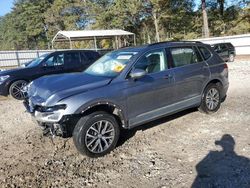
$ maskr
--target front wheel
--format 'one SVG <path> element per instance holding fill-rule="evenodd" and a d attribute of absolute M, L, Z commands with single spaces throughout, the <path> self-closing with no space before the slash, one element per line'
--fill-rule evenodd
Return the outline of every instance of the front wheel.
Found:
<path fill-rule="evenodd" d="M 216 84 L 209 84 L 205 89 L 203 93 L 202 98 L 201 104 L 198 109 L 199 109 L 199 111 L 203 112 L 208 114 L 213 113 L 219 110 L 221 103 L 221 91 L 220 87 Z"/>
<path fill-rule="evenodd" d="M 13 82 L 10 87 L 9 90 L 9 94 L 14 98 L 18 100 L 22 100 L 25 99 L 25 92 L 23 91 L 24 87 L 28 84 L 28 82 L 24 80 L 19 80 L 14 82 Z"/>
<path fill-rule="evenodd" d="M 105 112 L 99 111 L 101 112 L 95 112 L 89 115 L 82 117 L 78 122 L 73 132 L 73 140 L 76 147 L 79 152 L 90 157 L 100 157 L 108 153 L 114 149 L 116 145 L 119 138 L 120 130 L 120 128 L 114 116 Z"/>

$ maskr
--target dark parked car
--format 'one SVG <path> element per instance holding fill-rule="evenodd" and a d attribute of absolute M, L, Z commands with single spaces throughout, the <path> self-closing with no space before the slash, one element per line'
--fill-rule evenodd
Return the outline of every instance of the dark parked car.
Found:
<path fill-rule="evenodd" d="M 3 71 L 0 72 L 0 95 L 6 96 L 10 94 L 13 98 L 20 100 L 24 99 L 23 87 L 27 85 L 31 81 L 45 75 L 64 73 L 76 72 L 80 72 L 84 70 L 96 60 L 100 57 L 99 53 L 94 51 L 86 50 L 66 50 L 62 51 L 58 51 L 43 55 L 33 60 L 27 64 L 27 66 L 15 69 Z"/>
<path fill-rule="evenodd" d="M 211 45 L 214 49 L 225 62 L 233 62 L 236 55 L 235 48 L 231 43 L 219 43 Z"/>
<path fill-rule="evenodd" d="M 138 47 L 126 48 L 111 52 L 105 55 L 94 63 L 85 71 L 81 73 L 49 76 L 35 80 L 26 87 L 28 97 L 24 103 L 26 108 L 44 129 L 45 133 L 48 132 L 58 136 L 67 137 L 73 136 L 73 140 L 77 149 L 83 154 L 93 157 L 98 157 L 106 154 L 115 148 L 118 140 L 121 129 L 129 129 L 164 116 L 172 114 L 189 108 L 198 107 L 200 111 L 210 114 L 215 112 L 220 108 L 221 102 L 225 99 L 229 84 L 228 81 L 228 67 L 209 45 L 197 42 L 164 42 Z"/>

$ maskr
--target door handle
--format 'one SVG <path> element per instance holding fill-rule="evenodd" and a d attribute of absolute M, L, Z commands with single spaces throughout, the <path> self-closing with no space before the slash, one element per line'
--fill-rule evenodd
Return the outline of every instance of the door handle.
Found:
<path fill-rule="evenodd" d="M 165 79 L 169 79 L 173 78 L 173 75 L 169 74 L 168 75 L 164 75 L 163 79 L 164 78 Z"/>

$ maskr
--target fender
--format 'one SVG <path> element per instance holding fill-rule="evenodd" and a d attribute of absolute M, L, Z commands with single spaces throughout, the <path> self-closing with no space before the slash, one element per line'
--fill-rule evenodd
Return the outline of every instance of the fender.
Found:
<path fill-rule="evenodd" d="M 122 127 L 125 128 L 129 127 L 128 126 L 128 123 L 125 112 L 121 106 L 122 105 L 117 105 L 117 104 L 111 101 L 107 100 L 99 100 L 101 101 L 90 102 L 83 105 L 76 110 L 74 114 L 83 114 L 89 110 L 90 110 L 96 107 L 101 106 L 105 106 L 113 108 L 113 114 L 118 116 L 120 119 L 122 123 Z"/>

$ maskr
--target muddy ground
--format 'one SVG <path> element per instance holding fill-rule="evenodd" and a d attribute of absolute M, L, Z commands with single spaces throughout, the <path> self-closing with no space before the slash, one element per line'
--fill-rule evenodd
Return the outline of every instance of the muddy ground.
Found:
<path fill-rule="evenodd" d="M 230 87 L 227 98 L 217 113 L 210 115 L 202 114 L 195 109 L 188 110 L 169 117 L 158 120 L 124 133 L 118 147 L 107 156 L 96 159 L 91 159 L 81 155 L 77 152 L 71 139 L 56 138 L 53 141 L 47 137 L 43 137 L 41 131 L 31 119 L 20 102 L 7 98 L 0 98 L 0 187 L 82 187 L 86 186 L 101 187 L 192 187 L 241 187 L 250 187 L 250 65 L 250 61 L 239 60 L 229 64 L 230 74 Z M 221 142 L 214 142 L 221 139 L 226 133 Z"/>

